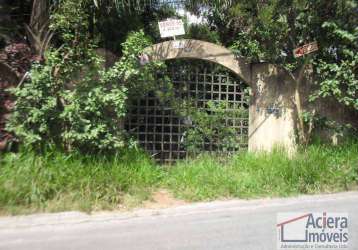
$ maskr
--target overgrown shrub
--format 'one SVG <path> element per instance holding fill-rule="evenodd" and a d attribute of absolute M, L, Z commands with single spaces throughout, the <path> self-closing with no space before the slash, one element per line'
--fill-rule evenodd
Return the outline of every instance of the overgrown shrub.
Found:
<path fill-rule="evenodd" d="M 239 135 L 237 130 L 234 126 L 233 119 L 237 121 L 248 118 L 248 111 L 247 109 L 230 104 L 224 101 L 208 101 L 205 109 L 198 109 L 193 105 L 185 108 L 185 119 L 190 125 L 184 134 L 184 144 L 188 152 L 192 154 L 199 154 L 208 149 L 204 146 L 209 143 L 217 145 L 215 151 L 226 152 L 236 151 L 240 149 L 240 145 L 247 143 L 247 139 L 243 133 Z M 229 122 L 230 118 L 232 122 Z M 181 110 L 182 114 L 183 110 Z"/>
<path fill-rule="evenodd" d="M 38 149 L 48 145 L 54 145 L 66 150 L 79 149 L 84 151 L 110 149 L 122 147 L 124 142 L 120 122 L 125 113 L 126 89 L 122 86 L 106 80 L 106 73 L 101 68 L 102 61 L 95 53 L 93 44 L 86 42 L 86 33 L 79 35 L 75 32 L 83 31 L 86 24 L 82 16 L 80 7 L 75 14 L 81 19 L 74 19 L 72 24 L 54 16 L 57 26 L 52 27 L 61 31 L 63 41 L 63 45 L 59 50 L 52 49 L 46 53 L 46 61 L 42 64 L 33 65 L 30 75 L 30 79 L 21 86 L 12 91 L 17 100 L 15 109 L 8 127 L 13 132 L 28 146 Z M 76 27 L 74 31 L 71 30 Z"/>
<path fill-rule="evenodd" d="M 95 52 L 96 45 L 89 39 L 87 14 L 83 7 L 84 2 L 67 0 L 60 3 L 58 8 L 52 16 L 51 29 L 61 34 L 58 40 L 63 43 L 58 49 L 52 48 L 46 53 L 46 59 L 43 63 L 33 65 L 29 79 L 21 86 L 12 91 L 17 100 L 16 106 L 8 126 L 9 131 L 14 132 L 26 146 L 38 150 L 47 147 L 54 147 L 68 151 L 78 150 L 82 152 L 108 152 L 120 149 L 128 143 L 122 124 L 126 111 L 127 96 L 144 86 L 150 86 L 154 79 L 153 73 L 162 63 L 152 63 L 142 67 L 138 64 L 138 54 L 151 43 L 142 31 L 129 34 L 127 41 L 123 45 L 123 57 L 109 70 L 104 70 L 102 60 Z"/>

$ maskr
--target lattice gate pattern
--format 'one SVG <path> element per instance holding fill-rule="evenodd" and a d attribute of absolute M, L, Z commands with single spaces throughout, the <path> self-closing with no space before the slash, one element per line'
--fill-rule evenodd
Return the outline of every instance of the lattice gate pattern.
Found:
<path fill-rule="evenodd" d="M 241 139 L 238 147 L 234 148 L 224 149 L 230 152 L 240 149 L 246 149 L 248 142 L 248 117 L 238 117 L 234 115 L 234 109 L 241 108 L 247 110 L 249 105 L 246 85 L 238 78 L 233 74 L 215 65 L 201 62 L 200 64 L 196 63 L 169 63 L 168 68 L 168 72 L 174 87 L 177 96 L 184 99 L 195 100 L 195 107 L 202 110 L 206 110 L 208 101 L 223 101 L 228 104 L 225 121 L 226 125 L 232 127 L 237 135 Z M 133 100 L 130 105 L 128 114 L 125 123 L 125 127 L 129 134 L 137 140 L 141 147 L 149 153 L 158 161 L 162 163 L 172 163 L 179 159 L 184 159 L 189 155 L 184 142 L 187 129 L 191 126 L 196 126 L 186 117 L 182 117 L 171 107 L 165 105 L 156 97 L 154 93 L 150 93 L 140 100 Z M 221 151 L 220 145 L 216 145 L 214 141 L 207 140 L 201 149 L 208 152 Z"/>

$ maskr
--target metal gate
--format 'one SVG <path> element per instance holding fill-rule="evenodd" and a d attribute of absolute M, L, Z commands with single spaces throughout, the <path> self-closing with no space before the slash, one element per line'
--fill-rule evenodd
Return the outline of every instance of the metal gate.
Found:
<path fill-rule="evenodd" d="M 229 107 L 239 107 L 248 109 L 248 96 L 246 86 L 237 76 L 220 66 L 210 63 L 194 60 L 177 60 L 168 62 L 168 72 L 174 87 L 177 96 L 184 99 L 190 98 L 195 100 L 195 107 L 204 111 L 209 100 L 224 101 L 230 104 L 225 118 L 225 124 L 232 127 L 237 135 L 244 139 L 240 142 L 239 149 L 246 149 L 248 141 L 248 117 L 235 117 Z M 196 125 L 188 123 L 186 117 L 182 117 L 171 107 L 165 105 L 156 97 L 154 93 L 150 93 L 140 100 L 132 100 L 129 109 L 125 123 L 125 127 L 129 134 L 137 140 L 141 147 L 149 153 L 158 161 L 162 163 L 171 163 L 179 159 L 187 158 L 188 152 L 184 144 L 183 139 L 188 128 Z M 214 152 L 220 148 L 211 141 L 207 141 L 203 147 L 202 151 Z M 235 151 L 239 148 L 233 148 L 228 151 Z"/>

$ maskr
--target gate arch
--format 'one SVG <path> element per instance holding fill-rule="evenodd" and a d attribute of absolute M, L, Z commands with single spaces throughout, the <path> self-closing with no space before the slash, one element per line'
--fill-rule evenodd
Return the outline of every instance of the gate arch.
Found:
<path fill-rule="evenodd" d="M 234 55 L 234 53 L 228 49 L 219 45 L 199 40 L 185 39 L 182 40 L 173 40 L 160 43 L 154 45 L 145 49 L 144 52 L 148 56 L 150 61 L 162 60 L 179 59 L 183 58 L 192 59 L 199 59 L 212 62 L 221 65 L 230 70 L 236 74 L 244 81 L 249 85 L 251 81 L 251 75 L 250 64 L 245 60 Z"/>
<path fill-rule="evenodd" d="M 249 112 L 249 133 L 248 147 L 250 151 L 259 151 L 261 150 L 270 151 L 277 146 L 282 147 L 293 153 L 296 149 L 295 137 L 296 131 L 297 110 L 294 104 L 295 88 L 295 81 L 292 76 L 283 68 L 273 64 L 265 63 L 258 63 L 254 64 L 249 62 L 244 58 L 235 56 L 233 52 L 226 48 L 219 45 L 204 41 L 189 39 L 167 41 L 153 45 L 144 49 L 143 53 L 147 56 L 149 61 L 176 59 L 199 59 L 219 64 L 232 71 L 247 84 L 252 88 Z"/>
<path fill-rule="evenodd" d="M 249 106 L 248 99 L 247 84 L 234 73 L 221 65 L 208 61 L 191 58 L 168 60 L 165 75 L 171 79 L 173 98 L 177 98 L 190 105 L 179 112 L 170 102 L 162 102 L 153 90 L 140 98 L 135 98 L 128 103 L 128 111 L 125 123 L 125 128 L 133 138 L 134 137 L 141 147 L 160 163 L 171 163 L 199 152 L 220 152 L 229 154 L 239 150 L 244 150 L 248 148 L 248 110 Z M 210 124 L 204 122 L 204 127 L 208 129 L 205 133 L 200 127 L 202 123 L 195 124 L 199 110 L 212 118 Z M 163 75 L 161 71 L 157 76 L 159 80 Z M 217 116 L 210 116 L 218 111 Z M 224 108 L 225 112 L 220 111 Z"/>

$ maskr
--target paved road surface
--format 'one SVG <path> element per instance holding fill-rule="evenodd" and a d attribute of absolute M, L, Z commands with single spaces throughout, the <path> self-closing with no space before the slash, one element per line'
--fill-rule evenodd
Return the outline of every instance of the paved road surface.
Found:
<path fill-rule="evenodd" d="M 349 192 L 331 195 L 313 196 L 305 196 L 297 198 L 246 201 L 238 200 L 202 203 L 173 208 L 158 210 L 140 210 L 129 213 L 99 213 L 91 216 L 77 212 L 0 218 L 0 249 L 29 250 L 33 249 L 54 250 L 65 250 L 69 249 L 80 250 L 114 249 L 119 250 L 147 250 L 156 249 L 160 250 L 173 249 L 177 250 L 190 249 L 216 250 L 227 249 L 276 249 L 276 212 L 291 212 L 295 211 L 310 212 L 326 211 L 331 212 L 349 212 L 350 249 L 358 250 L 358 192 Z"/>

